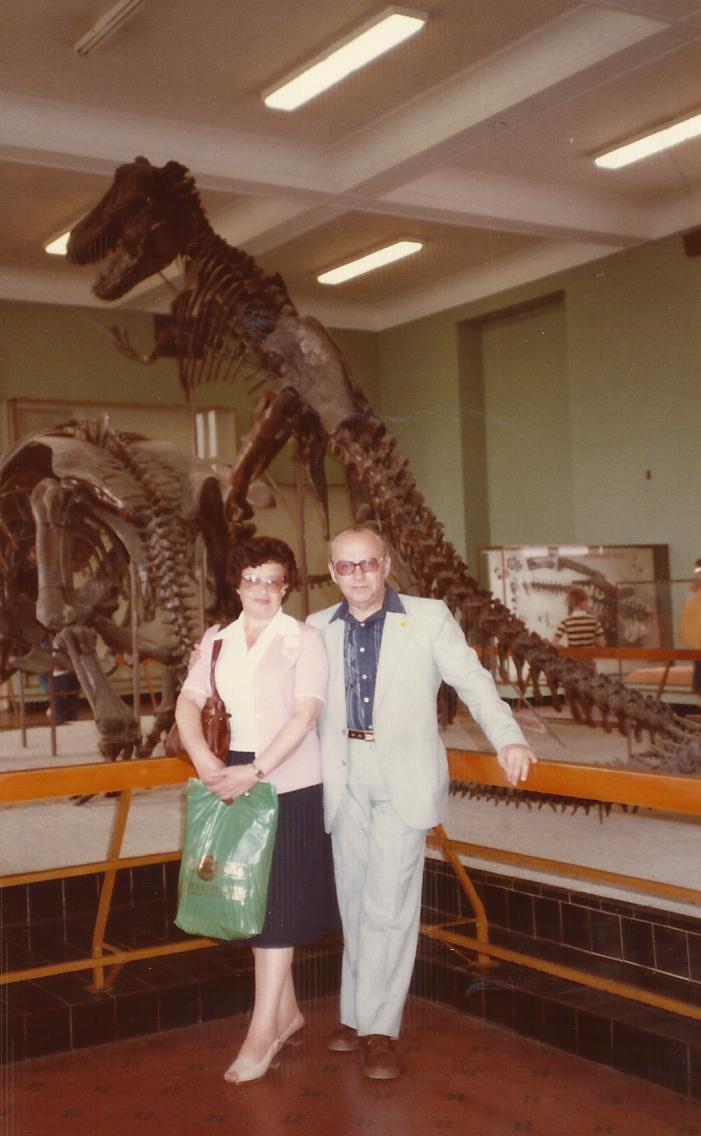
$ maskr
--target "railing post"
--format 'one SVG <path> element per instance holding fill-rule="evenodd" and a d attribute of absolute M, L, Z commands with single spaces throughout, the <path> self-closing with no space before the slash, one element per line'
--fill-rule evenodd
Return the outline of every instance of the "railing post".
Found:
<path fill-rule="evenodd" d="M 108 855 L 109 866 L 105 872 L 92 936 L 92 958 L 100 961 L 104 956 L 104 936 L 110 912 L 117 870 L 115 862 L 120 858 L 124 834 L 129 814 L 133 790 L 129 789 L 120 793 L 109 846 Z M 104 967 L 97 960 L 93 970 L 93 982 L 89 988 L 95 993 L 105 989 Z M 111 981 L 115 975 L 110 975 Z"/>
<path fill-rule="evenodd" d="M 458 856 L 448 845 L 448 838 L 442 825 L 436 825 L 433 829 L 437 844 L 444 859 L 451 865 L 460 886 L 467 898 L 473 910 L 475 926 L 475 937 L 478 943 L 485 946 L 489 946 L 489 929 L 487 915 L 483 903 Z M 486 968 L 495 965 L 490 957 L 482 953 L 478 953 L 476 962 L 478 966 Z"/>
<path fill-rule="evenodd" d="M 140 658 L 138 634 L 138 579 L 136 565 L 132 558 L 129 564 L 130 608 L 131 640 L 132 670 L 132 704 L 134 717 L 136 721 L 139 735 L 141 739 L 141 711 Z"/>
<path fill-rule="evenodd" d="M 19 671 L 19 713 L 20 721 L 21 743 L 23 748 L 27 748 L 27 732 L 26 709 L 26 681 L 24 671 Z"/>

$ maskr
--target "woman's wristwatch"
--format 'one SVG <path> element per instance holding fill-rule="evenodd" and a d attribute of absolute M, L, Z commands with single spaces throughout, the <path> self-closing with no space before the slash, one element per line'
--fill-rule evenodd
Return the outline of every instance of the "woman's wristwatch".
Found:
<path fill-rule="evenodd" d="M 257 780 L 262 781 L 265 779 L 266 774 L 258 767 L 254 761 L 250 766 Z"/>

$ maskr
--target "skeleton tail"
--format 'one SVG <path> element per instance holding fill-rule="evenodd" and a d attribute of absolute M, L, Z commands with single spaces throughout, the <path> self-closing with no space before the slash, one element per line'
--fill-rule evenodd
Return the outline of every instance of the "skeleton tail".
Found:
<path fill-rule="evenodd" d="M 561 657 L 555 648 L 531 631 L 488 591 L 481 590 L 477 581 L 470 575 L 467 565 L 444 536 L 443 528 L 418 490 L 407 461 L 395 453 L 396 441 L 369 406 L 351 420 L 347 420 L 329 435 L 329 448 L 344 464 L 354 488 L 359 488 L 378 521 L 383 534 L 407 566 L 421 594 L 443 599 L 460 620 L 470 641 L 487 648 L 496 640 L 501 676 L 506 677 L 509 655 L 514 659 L 519 689 L 525 688 L 525 671 L 529 670 L 535 695 L 539 695 L 539 681 L 544 679 L 557 710 L 566 700 L 576 720 L 611 729 L 610 718 L 624 736 L 632 733 L 638 740 L 646 730 L 659 752 L 650 756 L 648 764 L 664 763 L 665 767 L 684 773 L 701 773 L 701 727 L 673 713 L 669 706 L 627 688 L 618 679 L 596 675 L 590 665 Z M 598 708 L 602 721 L 593 721 L 592 709 Z"/>

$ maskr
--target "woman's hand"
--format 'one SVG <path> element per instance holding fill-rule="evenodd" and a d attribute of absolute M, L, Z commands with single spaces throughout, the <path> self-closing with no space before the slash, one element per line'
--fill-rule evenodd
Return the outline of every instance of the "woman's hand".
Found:
<path fill-rule="evenodd" d="M 225 802 L 229 802 L 245 794 L 257 783 L 257 779 L 250 765 L 222 767 L 218 770 L 203 776 L 202 779 L 209 789 Z"/>

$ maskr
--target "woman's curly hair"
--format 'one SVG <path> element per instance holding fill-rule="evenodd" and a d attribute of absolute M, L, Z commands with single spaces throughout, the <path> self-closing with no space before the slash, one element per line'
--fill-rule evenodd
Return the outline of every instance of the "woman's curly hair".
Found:
<path fill-rule="evenodd" d="M 288 594 L 298 586 L 298 571 L 293 551 L 287 543 L 275 538 L 258 536 L 236 543 L 229 554 L 227 569 L 227 576 L 230 587 L 235 591 L 240 585 L 242 573 L 249 568 L 254 568 L 269 562 L 279 564 L 284 570 Z"/>

